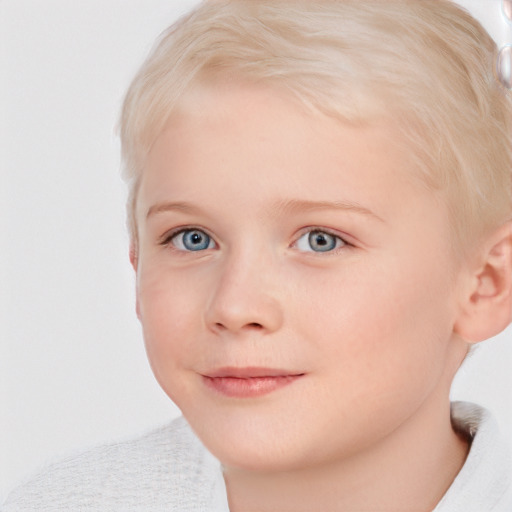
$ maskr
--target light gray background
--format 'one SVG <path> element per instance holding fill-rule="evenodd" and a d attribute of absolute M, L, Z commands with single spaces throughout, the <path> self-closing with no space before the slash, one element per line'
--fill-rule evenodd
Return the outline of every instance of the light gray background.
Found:
<path fill-rule="evenodd" d="M 132 270 L 128 262 L 128 242 L 124 226 L 125 189 L 119 177 L 118 143 L 113 131 L 125 88 L 157 36 L 168 25 L 197 2 L 193 0 L 44 0 L 0 0 L 0 341 L 0 501 L 15 483 L 48 461 L 109 440 L 129 437 L 175 417 L 179 413 L 156 384 L 146 361 L 141 335 L 134 311 L 134 290 Z M 512 329 L 482 347 L 464 367 L 455 383 L 453 397 L 477 401 L 493 410 L 505 431 L 512 433 Z M 512 40 L 512 31 L 500 14 L 500 0 L 460 0 L 477 14 L 501 45 Z"/>

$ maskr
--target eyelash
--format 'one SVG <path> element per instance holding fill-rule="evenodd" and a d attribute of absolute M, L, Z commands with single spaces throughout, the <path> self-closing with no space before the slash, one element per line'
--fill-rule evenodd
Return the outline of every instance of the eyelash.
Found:
<path fill-rule="evenodd" d="M 320 227 L 309 227 L 303 230 L 301 235 L 297 238 L 293 244 L 296 247 L 300 240 L 307 235 L 310 237 L 315 233 L 326 235 L 333 238 L 336 244 L 336 246 L 329 250 L 323 251 L 316 251 L 312 249 L 308 250 L 303 250 L 300 252 L 306 252 L 312 254 L 333 255 L 337 254 L 341 251 L 353 246 L 344 238 L 338 234 L 326 228 Z"/>
<path fill-rule="evenodd" d="M 217 244 L 212 236 L 203 228 L 196 226 L 182 226 L 184 227 L 177 228 L 171 231 L 166 233 L 159 242 L 159 245 L 166 247 L 172 248 L 178 252 L 195 252 L 193 251 L 189 251 L 173 247 L 172 241 L 181 234 L 189 232 L 197 231 L 203 233 L 208 236 L 209 240 L 217 246 Z"/>
<path fill-rule="evenodd" d="M 315 254 L 321 254 L 330 255 L 339 253 L 342 250 L 353 247 L 353 244 L 349 243 L 346 239 L 329 229 L 321 227 L 309 227 L 303 229 L 299 237 L 295 239 L 291 247 L 296 247 L 298 243 L 304 236 L 308 235 L 310 236 L 315 233 L 325 234 L 335 239 L 337 246 L 333 249 L 324 251 L 304 250 L 300 251 Z M 181 253 L 202 252 L 207 249 L 203 249 L 196 251 L 177 248 L 173 246 L 173 240 L 180 235 L 188 232 L 197 231 L 205 234 L 216 247 L 218 246 L 213 237 L 203 228 L 196 226 L 185 226 L 183 227 L 177 228 L 163 235 L 158 243 L 162 246 L 171 248 L 177 252 Z"/>

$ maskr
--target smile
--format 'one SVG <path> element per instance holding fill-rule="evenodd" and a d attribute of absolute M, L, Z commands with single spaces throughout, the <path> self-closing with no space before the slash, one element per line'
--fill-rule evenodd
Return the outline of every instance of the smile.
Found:
<path fill-rule="evenodd" d="M 294 382 L 305 375 L 303 374 L 291 373 L 287 371 L 264 368 L 225 368 L 213 372 L 207 375 L 203 375 L 204 383 L 211 389 L 225 396 L 233 398 L 251 398 L 265 395 L 282 388 Z"/>

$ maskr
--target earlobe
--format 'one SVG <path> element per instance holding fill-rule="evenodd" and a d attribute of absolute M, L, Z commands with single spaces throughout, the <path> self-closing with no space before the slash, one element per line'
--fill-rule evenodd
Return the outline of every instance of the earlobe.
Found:
<path fill-rule="evenodd" d="M 134 270 L 136 275 L 137 275 L 138 267 L 138 252 L 137 248 L 133 242 L 132 244 L 130 244 L 129 256 L 130 262 Z M 136 313 L 140 321 L 140 310 L 139 303 L 138 290 L 136 290 Z"/>
<path fill-rule="evenodd" d="M 460 315 L 455 325 L 455 332 L 468 342 L 476 343 L 497 335 L 509 325 L 512 319 L 512 223 L 508 222 L 492 234 L 483 245 L 483 249 L 473 270 L 468 277 L 469 286 L 462 300 Z"/>
<path fill-rule="evenodd" d="M 138 256 L 137 252 L 138 252 L 136 247 L 134 243 L 131 243 L 130 246 L 129 252 L 129 256 L 130 262 L 135 272 L 137 272 Z"/>

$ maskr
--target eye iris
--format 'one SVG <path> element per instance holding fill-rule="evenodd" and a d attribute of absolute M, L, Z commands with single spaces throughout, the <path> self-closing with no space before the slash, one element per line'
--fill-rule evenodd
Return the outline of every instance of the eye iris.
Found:
<path fill-rule="evenodd" d="M 200 231 L 195 230 L 183 233 L 183 244 L 187 250 L 195 251 L 207 249 L 210 243 L 210 237 L 204 233 Z"/>
<path fill-rule="evenodd" d="M 336 238 L 333 236 L 323 232 L 311 232 L 309 235 L 309 243 L 311 247 L 314 251 L 323 252 L 333 250 L 336 246 Z"/>

